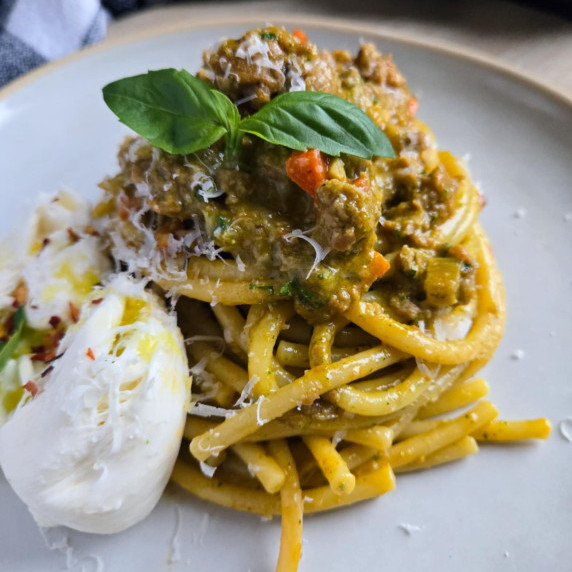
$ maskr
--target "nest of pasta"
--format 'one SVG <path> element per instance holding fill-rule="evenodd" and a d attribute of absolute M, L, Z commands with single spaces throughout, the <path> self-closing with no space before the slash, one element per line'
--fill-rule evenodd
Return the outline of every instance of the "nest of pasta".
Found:
<path fill-rule="evenodd" d="M 547 422 L 499 424 L 495 407 L 484 400 L 450 421 L 433 417 L 475 402 L 487 393 L 486 382 L 473 376 L 490 359 L 502 335 L 505 315 L 502 283 L 490 247 L 477 219 L 482 200 L 461 161 L 438 149 L 431 131 L 416 117 L 417 103 L 391 59 L 365 43 L 355 57 L 345 51 L 321 52 L 301 35 L 273 27 L 252 31 L 206 52 L 199 76 L 232 98 L 244 118 L 280 94 L 299 88 L 339 95 L 365 111 L 390 139 L 396 157 L 366 160 L 343 154 L 336 158 L 313 152 L 304 154 L 246 136 L 239 161 L 227 161 L 220 143 L 190 155 L 170 155 L 140 138 L 129 138 L 119 151 L 120 173 L 101 183 L 107 194 L 95 211 L 110 240 L 113 257 L 132 271 L 143 273 L 177 300 L 178 323 L 186 338 L 193 376 L 193 400 L 184 435 L 187 440 L 171 478 L 200 497 L 229 507 L 265 515 L 282 514 L 284 530 L 279 569 L 295 569 L 300 554 L 302 514 L 338 507 L 382 494 L 394 488 L 394 473 L 422 469 L 469 455 L 477 450 L 476 441 L 544 436 Z"/>

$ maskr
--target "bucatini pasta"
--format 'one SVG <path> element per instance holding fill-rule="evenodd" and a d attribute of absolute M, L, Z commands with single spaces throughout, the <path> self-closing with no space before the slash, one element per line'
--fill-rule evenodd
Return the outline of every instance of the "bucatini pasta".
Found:
<path fill-rule="evenodd" d="M 483 202 L 463 163 L 438 147 L 431 132 L 416 116 L 418 104 L 391 58 L 364 43 L 355 57 L 345 50 L 319 51 L 302 33 L 266 26 L 205 51 L 197 77 L 167 69 L 127 79 L 147 83 L 137 107 L 123 99 L 127 84 L 111 84 L 103 90 L 108 104 L 118 116 L 145 136 L 127 138 L 119 152 L 120 171 L 101 183 L 105 195 L 94 211 L 94 226 L 117 269 L 143 277 L 159 295 L 170 301 L 185 339 L 192 377 L 192 398 L 183 433 L 183 446 L 170 478 L 199 497 L 230 508 L 283 518 L 277 571 L 296 571 L 302 550 L 302 514 L 337 508 L 384 494 L 395 487 L 395 473 L 426 469 L 476 453 L 479 442 L 548 437 L 548 420 L 500 421 L 494 404 L 483 400 L 489 385 L 475 374 L 492 356 L 503 333 L 505 314 L 504 291 L 490 244 L 477 219 Z M 149 98 L 160 98 L 173 89 L 163 105 L 175 119 L 144 115 Z M 378 146 L 370 152 L 360 147 L 369 136 Z M 176 112 L 171 109 L 187 96 L 191 99 Z"/>

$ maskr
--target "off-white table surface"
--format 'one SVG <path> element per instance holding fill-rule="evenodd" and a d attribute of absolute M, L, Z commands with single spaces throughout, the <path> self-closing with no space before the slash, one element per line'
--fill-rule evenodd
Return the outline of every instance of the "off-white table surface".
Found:
<path fill-rule="evenodd" d="M 429 42 L 436 41 L 466 49 L 475 50 L 492 57 L 546 84 L 572 98 L 572 22 L 557 16 L 502 0 L 397 0 L 323 0 L 303 1 L 284 0 L 263 2 L 193 2 L 149 9 L 117 20 L 109 26 L 108 41 L 113 41 L 133 32 L 161 29 L 171 24 L 189 20 L 221 18 L 228 19 L 256 13 L 263 15 L 281 14 L 299 15 L 301 28 L 307 15 L 328 16 L 366 23 L 382 32 L 399 33 Z"/>

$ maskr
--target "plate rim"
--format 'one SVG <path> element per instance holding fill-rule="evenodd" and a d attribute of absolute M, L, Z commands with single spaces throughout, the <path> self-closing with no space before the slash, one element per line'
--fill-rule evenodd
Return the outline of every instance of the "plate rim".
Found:
<path fill-rule="evenodd" d="M 572 111 L 572 96 L 555 87 L 546 85 L 534 75 L 505 62 L 501 59 L 487 54 L 477 49 L 459 45 L 451 41 L 420 39 L 410 32 L 391 32 L 363 22 L 358 19 L 348 21 L 342 17 L 331 16 L 311 15 L 304 18 L 303 24 L 330 31 L 340 31 L 373 36 L 380 40 L 387 40 L 439 53 L 486 68 L 517 81 L 567 107 Z M 13 80 L 0 89 L 0 102 L 1 102 L 40 78 L 81 59 L 139 41 L 202 28 L 238 25 L 258 24 L 263 21 L 289 25 L 300 25 L 300 18 L 287 13 L 266 11 L 255 15 L 236 15 L 225 17 L 218 15 L 210 15 L 186 18 L 180 21 L 167 23 L 112 39 L 105 39 L 100 43 L 87 47 L 45 64 Z"/>

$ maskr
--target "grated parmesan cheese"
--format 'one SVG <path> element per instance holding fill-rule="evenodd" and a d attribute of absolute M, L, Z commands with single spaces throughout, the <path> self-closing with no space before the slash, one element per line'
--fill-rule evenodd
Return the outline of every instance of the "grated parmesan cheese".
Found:
<path fill-rule="evenodd" d="M 213 477 L 215 473 L 217 468 L 216 466 L 212 466 L 204 462 L 200 461 L 199 464 L 200 464 L 200 468 L 202 473 L 209 478 Z"/>
<path fill-rule="evenodd" d="M 257 405 L 257 409 L 256 411 L 257 423 L 260 427 L 269 421 L 261 418 L 260 414 L 260 410 L 262 403 L 266 398 L 262 395 L 258 398 Z"/>
<path fill-rule="evenodd" d="M 572 443 L 572 417 L 568 417 L 559 423 L 559 429 L 560 433 L 565 440 Z"/>
<path fill-rule="evenodd" d="M 306 84 L 296 59 L 295 59 L 290 62 L 290 67 L 286 75 L 289 85 L 289 91 L 306 91 Z"/>
<path fill-rule="evenodd" d="M 346 435 L 346 431 L 339 431 L 335 432 L 332 438 L 332 443 L 335 447 L 344 439 Z"/>
<path fill-rule="evenodd" d="M 527 210 L 525 208 L 521 207 L 519 208 L 517 208 L 513 215 L 513 217 L 519 219 L 523 219 L 525 218 L 527 214 Z"/>
<path fill-rule="evenodd" d="M 180 553 L 180 535 L 182 524 L 182 514 L 180 506 L 176 505 L 175 508 L 175 517 L 176 521 L 174 534 L 171 543 L 171 547 L 168 562 L 169 560 L 169 564 L 174 564 L 180 561 L 181 558 Z"/>
<path fill-rule="evenodd" d="M 204 545 L 204 541 L 209 527 L 210 521 L 210 517 L 209 513 L 204 513 L 202 517 L 201 521 L 199 525 L 196 529 L 192 536 L 192 543 L 200 546 Z"/>
<path fill-rule="evenodd" d="M 65 555 L 66 567 L 67 570 L 78 569 L 81 565 L 81 570 L 93 570 L 93 572 L 104 572 L 104 563 L 100 556 L 93 554 L 84 554 L 79 550 L 70 545 L 68 533 L 64 527 L 52 527 L 48 528 L 40 527 L 38 528 L 46 546 L 50 550 L 59 552 Z"/>
<path fill-rule="evenodd" d="M 411 535 L 415 532 L 420 532 L 422 529 L 422 527 L 418 525 L 407 523 L 400 523 L 399 526 L 400 529 L 410 536 Z"/>
<path fill-rule="evenodd" d="M 251 397 L 252 399 L 252 390 L 255 384 L 259 381 L 259 376 L 253 375 L 248 381 L 242 391 L 238 399 L 234 405 L 236 407 L 245 407 L 252 404 Z"/>
<path fill-rule="evenodd" d="M 290 233 L 285 234 L 282 238 L 287 242 L 290 243 L 294 238 L 298 238 L 306 241 L 314 248 L 315 252 L 315 256 L 314 261 L 307 274 L 306 279 L 308 279 L 311 274 L 322 260 L 324 260 L 330 251 L 330 249 L 322 247 L 317 241 L 307 236 L 300 229 L 296 229 Z"/>
<path fill-rule="evenodd" d="M 192 190 L 196 190 L 199 195 L 207 204 L 211 198 L 212 199 L 222 196 L 225 192 L 221 189 L 217 188 L 213 179 L 201 170 L 195 170 L 188 186 Z"/>
<path fill-rule="evenodd" d="M 417 367 L 424 377 L 431 379 L 435 379 L 439 373 L 441 365 L 437 364 L 428 364 L 421 359 L 417 357 L 415 359 Z"/>
<path fill-rule="evenodd" d="M 261 39 L 258 34 L 251 34 L 246 39 L 241 42 L 235 52 L 236 57 L 246 60 L 248 65 L 256 65 L 257 67 L 275 70 L 283 76 L 282 68 L 283 66 L 283 57 L 273 61 L 270 57 L 271 50 L 269 43 Z"/>
<path fill-rule="evenodd" d="M 514 360 L 520 360 L 524 358 L 525 356 L 525 351 L 521 349 L 517 349 L 511 354 L 511 358 Z"/>
<path fill-rule="evenodd" d="M 205 341 L 206 342 L 213 342 L 219 345 L 220 347 L 218 352 L 212 352 L 217 355 L 211 355 L 211 357 L 217 357 L 223 354 L 226 346 L 226 342 L 222 337 L 214 335 L 194 335 L 183 340 L 185 344 L 191 344 L 195 342 Z"/>
<path fill-rule="evenodd" d="M 194 402 L 190 408 L 189 413 L 200 417 L 213 417 L 211 416 L 229 418 L 236 415 L 236 411 L 230 409 L 226 409 L 214 406 L 209 405 L 202 403 Z"/>
<path fill-rule="evenodd" d="M 235 260 L 237 267 L 240 272 L 244 272 L 246 270 L 246 266 L 238 254 L 237 254 L 235 258 Z"/>

